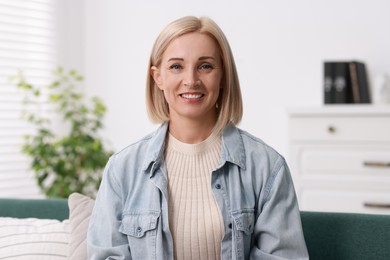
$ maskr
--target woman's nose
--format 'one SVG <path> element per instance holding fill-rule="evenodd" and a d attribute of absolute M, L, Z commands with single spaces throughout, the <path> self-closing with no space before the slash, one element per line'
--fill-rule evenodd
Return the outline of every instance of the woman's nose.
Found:
<path fill-rule="evenodd" d="M 200 81 L 199 83 L 198 75 L 197 75 L 196 71 L 192 70 L 188 70 L 185 74 L 184 82 L 184 86 L 190 87 L 194 87 L 199 85 Z"/>

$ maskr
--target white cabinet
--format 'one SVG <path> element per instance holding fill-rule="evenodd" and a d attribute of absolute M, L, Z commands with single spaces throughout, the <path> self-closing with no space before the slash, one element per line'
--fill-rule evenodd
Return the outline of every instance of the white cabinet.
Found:
<path fill-rule="evenodd" d="M 301 210 L 390 214 L 390 107 L 377 107 L 370 105 L 330 105 L 325 107 L 292 109 L 289 110 L 290 156 L 289 162 L 296 189 Z"/>

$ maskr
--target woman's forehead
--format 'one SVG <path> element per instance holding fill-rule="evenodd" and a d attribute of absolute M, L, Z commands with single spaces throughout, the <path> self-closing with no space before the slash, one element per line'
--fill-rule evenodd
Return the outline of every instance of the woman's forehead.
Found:
<path fill-rule="evenodd" d="M 200 58 L 202 56 L 204 60 L 207 57 L 219 60 L 219 48 L 213 38 L 206 34 L 201 33 L 197 32 L 193 32 L 179 36 L 170 42 L 167 47 L 163 54 L 164 60 L 194 57 Z"/>

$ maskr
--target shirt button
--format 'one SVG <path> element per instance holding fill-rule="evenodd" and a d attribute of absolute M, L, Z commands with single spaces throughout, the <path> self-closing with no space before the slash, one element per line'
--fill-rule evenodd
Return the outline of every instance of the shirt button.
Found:
<path fill-rule="evenodd" d="M 220 184 L 216 184 L 215 187 L 217 189 L 221 189 L 221 185 Z"/>
<path fill-rule="evenodd" d="M 143 231 L 142 230 L 142 228 L 141 227 L 137 227 L 136 231 L 139 232 Z"/>
<path fill-rule="evenodd" d="M 232 223 L 228 223 L 230 224 L 228 225 L 229 229 L 232 229 Z"/>

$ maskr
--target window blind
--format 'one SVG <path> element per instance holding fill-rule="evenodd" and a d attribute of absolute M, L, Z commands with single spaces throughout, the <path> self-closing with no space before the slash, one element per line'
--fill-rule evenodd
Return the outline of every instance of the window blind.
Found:
<path fill-rule="evenodd" d="M 30 169 L 30 159 L 20 151 L 24 141 L 23 136 L 34 132 L 34 128 L 21 118 L 22 106 L 22 95 L 9 80 L 11 76 L 15 76 L 21 69 L 27 80 L 35 86 L 44 86 L 51 82 L 53 69 L 58 65 L 58 33 L 57 26 L 58 22 L 57 1 L 49 0 L 0 0 L 0 197 L 13 197 L 17 198 L 27 197 L 31 198 L 43 196 L 40 191 L 35 181 L 34 174 Z"/>

